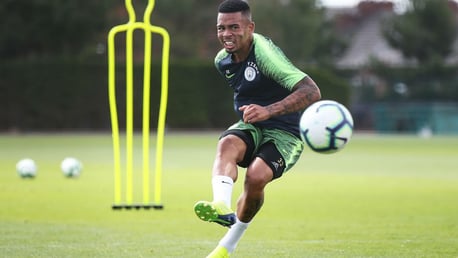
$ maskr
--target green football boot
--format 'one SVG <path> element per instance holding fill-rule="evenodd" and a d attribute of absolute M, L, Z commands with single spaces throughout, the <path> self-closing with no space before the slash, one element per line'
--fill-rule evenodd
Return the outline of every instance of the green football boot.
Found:
<path fill-rule="evenodd" d="M 217 202 L 199 201 L 194 205 L 194 210 L 196 214 L 201 220 L 210 222 L 214 222 L 226 227 L 231 227 L 236 221 L 236 217 L 234 212 L 223 202 Z"/>

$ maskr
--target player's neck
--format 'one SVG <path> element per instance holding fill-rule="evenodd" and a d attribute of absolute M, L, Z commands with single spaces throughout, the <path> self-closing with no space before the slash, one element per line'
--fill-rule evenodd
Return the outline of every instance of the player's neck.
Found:
<path fill-rule="evenodd" d="M 238 51 L 233 53 L 232 55 L 232 59 L 234 63 L 238 63 L 242 62 L 246 60 L 253 46 L 253 40 L 252 40 L 250 45 L 249 46 Z"/>

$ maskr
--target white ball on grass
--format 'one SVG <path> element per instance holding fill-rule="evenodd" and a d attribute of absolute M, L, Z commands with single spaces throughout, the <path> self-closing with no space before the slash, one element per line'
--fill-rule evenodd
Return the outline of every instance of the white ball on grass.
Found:
<path fill-rule="evenodd" d="M 37 166 L 34 160 L 33 160 L 29 158 L 24 158 L 26 159 L 21 159 L 16 165 L 16 170 L 19 175 L 23 178 L 33 178 L 36 176 L 37 172 Z"/>
<path fill-rule="evenodd" d="M 78 159 L 71 157 L 66 157 L 61 163 L 61 169 L 63 173 L 66 177 L 78 177 L 80 174 L 83 168 L 82 164 Z"/>

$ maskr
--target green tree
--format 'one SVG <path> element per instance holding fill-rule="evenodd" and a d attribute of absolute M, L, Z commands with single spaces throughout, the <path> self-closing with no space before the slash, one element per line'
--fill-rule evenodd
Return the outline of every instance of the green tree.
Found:
<path fill-rule="evenodd" d="M 325 20 L 324 9 L 318 8 L 315 0 L 265 0 L 261 1 L 251 1 L 254 19 L 257 25 L 257 31 L 273 38 L 276 43 L 280 46 L 293 61 L 301 63 L 319 63 L 323 61 L 331 59 L 339 54 L 342 49 L 341 43 L 334 35 L 331 24 Z"/>
<path fill-rule="evenodd" d="M 316 0 L 249 0 L 256 25 L 256 31 L 272 38 L 286 53 L 292 60 L 298 63 L 313 63 L 331 59 L 341 51 L 342 46 L 333 33 L 331 24 L 325 21 L 324 10 L 317 7 Z M 178 5 L 173 1 L 157 1 L 152 17 L 152 22 L 168 29 L 172 39 L 172 45 L 171 56 L 176 57 L 190 59 L 194 58 L 207 60 L 213 58 L 220 47 L 216 37 L 216 28 L 217 8 L 220 2 L 212 0 L 202 0 L 196 1 L 184 0 Z"/>
<path fill-rule="evenodd" d="M 197 1 L 187 0 L 183 0 L 178 2 L 166 0 L 164 1 L 156 1 L 154 10 L 151 19 L 152 24 L 166 28 L 171 36 L 171 54 L 172 58 L 183 59 L 202 59 L 207 60 L 214 57 L 215 53 L 220 47 L 216 37 L 216 29 L 217 7 L 220 1 L 208 0 L 201 0 Z"/>
<path fill-rule="evenodd" d="M 21 58 L 33 59 L 62 57 L 81 58 L 93 53 L 97 43 L 106 43 L 106 37 L 110 27 L 128 22 L 128 16 L 122 0 L 72 1 L 46 0 L 3 0 L 0 6 L 0 58 L 4 60 Z M 341 51 L 342 47 L 333 35 L 332 25 L 324 20 L 324 9 L 317 8 L 315 0 L 249 0 L 257 27 L 256 31 L 273 38 L 292 60 L 299 64 L 329 61 Z M 150 23 L 166 28 L 171 36 L 171 59 L 210 60 L 221 47 L 216 37 L 216 27 L 217 7 L 221 1 L 207 0 L 192 0 L 172 1 L 156 1 Z M 137 20 L 141 20 L 148 0 L 132 0 L 137 14 Z M 142 32 L 137 33 L 135 39 L 136 51 L 142 51 Z M 154 54 L 162 48 L 158 37 L 153 39 Z M 123 38 L 121 34 L 116 45 L 122 48 Z"/>
<path fill-rule="evenodd" d="M 413 58 L 421 63 L 429 63 L 443 60 L 447 56 L 451 53 L 453 42 L 456 36 L 456 27 L 452 11 L 449 9 L 447 0 L 411 0 L 411 9 L 402 15 L 398 16 L 387 22 L 384 28 L 384 34 L 389 44 L 398 49 L 408 58 Z"/>
<path fill-rule="evenodd" d="M 0 46 L 0 58 L 4 59 L 23 58 L 33 58 L 46 56 L 73 55 L 80 52 L 87 44 L 88 42 L 105 29 L 105 16 L 108 0 L 86 1 L 30 0 L 2 0 L 0 7 Z"/>

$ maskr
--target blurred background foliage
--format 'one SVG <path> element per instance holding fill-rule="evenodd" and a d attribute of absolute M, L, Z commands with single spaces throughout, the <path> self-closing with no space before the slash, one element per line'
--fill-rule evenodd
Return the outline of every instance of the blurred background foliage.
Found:
<path fill-rule="evenodd" d="M 3 107 L 0 111 L 0 130 L 16 130 L 40 128 L 69 128 L 106 129 L 110 125 L 101 117 L 109 118 L 106 96 L 107 81 L 107 70 L 106 41 L 108 32 L 113 26 L 126 23 L 128 19 L 123 0 L 72 1 L 44 0 L 3 0 L 0 9 L 0 100 Z M 351 69 L 338 68 L 335 64 L 349 46 L 351 37 L 336 28 L 336 23 L 319 4 L 319 0 L 250 0 L 257 32 L 272 38 L 283 50 L 291 60 L 314 78 L 322 89 L 324 98 L 337 100 L 349 106 L 362 102 L 393 101 L 458 101 L 456 66 L 446 66 L 444 59 L 452 50 L 457 31 L 456 21 L 445 0 L 410 0 L 410 9 L 385 21 L 383 28 L 383 35 L 391 46 L 399 50 L 416 65 L 409 67 L 395 68 L 376 62 L 366 67 Z M 198 0 L 166 1 L 156 0 L 150 23 L 166 28 L 171 36 L 171 77 L 170 88 L 174 94 L 169 97 L 179 106 L 171 107 L 168 120 L 171 127 L 222 127 L 229 121 L 221 121 L 220 113 L 232 112 L 230 103 L 226 103 L 222 109 L 210 108 L 224 103 L 222 99 L 230 99 L 224 82 L 208 74 L 216 74 L 213 65 L 214 54 L 220 49 L 215 30 L 218 1 L 210 0 Z M 395 87 L 389 88 L 385 94 L 377 95 L 374 87 L 351 87 L 354 75 L 366 71 L 374 72 L 387 83 L 394 85 L 408 85 L 409 94 L 399 95 Z M 142 64 L 142 32 L 136 32 L 135 44 L 136 64 Z M 147 0 L 132 0 L 138 20 L 142 19 Z M 202 102 L 198 105 L 185 104 L 189 109 L 178 108 L 191 92 Z M 116 42 L 118 51 L 117 62 L 124 63 L 123 35 L 119 35 Z M 162 43 L 160 37 L 153 37 L 153 61 L 160 55 Z M 66 117 L 79 116 L 77 110 L 84 106 L 81 118 L 71 121 Z M 98 121 L 91 121 L 91 112 L 98 114 Z M 55 119 L 51 124 L 45 120 Z"/>
<path fill-rule="evenodd" d="M 93 45 L 94 40 L 103 40 L 101 36 L 106 29 L 107 25 L 106 14 L 114 2 L 101 0 L 95 1 L 59 1 L 53 0 L 49 1 L 37 0 L 3 0 L 0 6 L 0 25 L 2 33 L 0 35 L 0 56 L 1 60 L 54 58 L 60 56 L 68 56 L 74 58 L 84 54 L 85 48 Z"/>
<path fill-rule="evenodd" d="M 5 59 L 36 59 L 67 56 L 86 58 L 92 53 L 100 53 L 100 44 L 104 45 L 107 31 L 115 25 L 127 22 L 127 13 L 124 9 L 124 1 L 105 0 L 91 1 L 76 1 L 70 2 L 34 0 L 4 0 L 0 6 L 0 25 L 3 32 L 0 36 L 0 58 Z M 254 1 L 252 3 L 253 13 L 258 32 L 265 34 L 274 39 L 294 61 L 305 63 L 315 62 L 326 59 L 328 56 L 340 54 L 335 49 L 341 49 L 339 40 L 332 37 L 332 27 L 324 18 L 324 14 L 322 9 L 317 8 L 314 0 L 281 1 L 275 0 Z M 197 1 L 186 0 L 178 2 L 172 1 L 155 1 L 155 7 L 151 19 L 152 23 L 166 28 L 173 37 L 171 53 L 173 59 L 211 59 L 219 47 L 216 37 L 216 16 L 218 1 L 210 0 L 201 0 Z M 138 20 L 142 20 L 147 0 L 134 0 L 133 4 L 136 10 Z"/>
<path fill-rule="evenodd" d="M 457 34 L 457 28 L 454 16 L 446 1 L 441 0 L 437 1 L 429 0 L 416 0 L 411 2 L 413 8 L 404 14 L 393 18 L 384 25 L 384 34 L 389 43 L 394 47 L 402 51 L 403 55 L 408 58 L 413 58 L 421 64 L 443 62 L 446 57 L 451 54 L 453 45 Z"/>
<path fill-rule="evenodd" d="M 113 26 L 127 22 L 128 17 L 124 7 L 124 1 L 118 0 L 79 1 L 65 2 L 54 0 L 3 0 L 0 6 L 0 24 L 2 31 L 0 35 L 0 56 L 1 60 L 28 59 L 37 59 L 67 56 L 84 60 L 93 54 L 103 54 L 107 31 Z M 342 54 L 348 44 L 348 40 L 343 40 L 333 25 L 333 21 L 326 17 L 325 9 L 318 6 L 319 0 L 251 0 L 251 4 L 257 31 L 270 37 L 280 46 L 293 61 L 302 64 L 332 65 L 336 58 Z M 450 52 L 457 33 L 456 22 L 445 0 L 410 0 L 411 6 L 410 10 L 387 21 L 384 27 L 384 35 L 392 46 L 402 51 L 407 58 L 413 58 L 422 63 L 447 56 Z M 166 28 L 172 36 L 172 56 L 174 60 L 191 59 L 209 60 L 220 47 L 215 36 L 216 12 L 219 1 L 210 0 L 156 1 L 151 19 L 152 23 Z M 137 13 L 137 20 L 141 20 L 147 0 L 132 0 Z"/>

